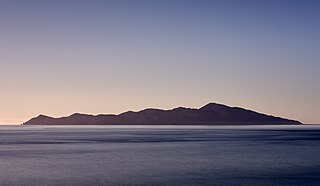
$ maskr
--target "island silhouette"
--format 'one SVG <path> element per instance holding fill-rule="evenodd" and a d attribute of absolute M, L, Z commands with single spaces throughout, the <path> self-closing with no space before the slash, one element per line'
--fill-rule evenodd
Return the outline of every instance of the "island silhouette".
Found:
<path fill-rule="evenodd" d="M 43 115 L 33 118 L 21 125 L 298 125 L 303 123 L 298 121 L 264 114 L 238 107 L 232 107 L 216 103 L 210 103 L 198 109 L 181 107 L 180 107 L 169 110 L 156 109 L 150 108 L 142 110 L 137 112 L 129 111 L 116 115 L 117 114 L 93 115 L 75 113 L 67 117 L 55 118 Z"/>

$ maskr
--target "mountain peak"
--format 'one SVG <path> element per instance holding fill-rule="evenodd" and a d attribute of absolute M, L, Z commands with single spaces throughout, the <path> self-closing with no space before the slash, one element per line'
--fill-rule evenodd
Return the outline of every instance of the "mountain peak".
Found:
<path fill-rule="evenodd" d="M 70 117 L 74 117 L 83 116 L 87 116 L 87 114 L 75 113 L 69 116 Z"/>
<path fill-rule="evenodd" d="M 176 108 L 172 109 L 174 110 L 184 110 L 188 108 L 185 107 L 178 107 Z"/>
<path fill-rule="evenodd" d="M 230 107 L 222 104 L 216 103 L 209 103 L 207 104 L 199 109 L 199 110 L 204 111 L 219 111 L 224 110 L 230 108 L 232 107 Z"/>
<path fill-rule="evenodd" d="M 35 118 L 53 118 L 42 114 L 41 114 Z"/>

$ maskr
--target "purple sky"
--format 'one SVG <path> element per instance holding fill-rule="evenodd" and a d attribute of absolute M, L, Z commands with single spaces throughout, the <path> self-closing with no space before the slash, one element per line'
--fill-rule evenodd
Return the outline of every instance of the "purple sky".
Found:
<path fill-rule="evenodd" d="M 0 5 L 0 106 L 0 123 L 21 123 L 41 113 L 52 116 L 60 116 L 69 115 L 75 112 L 96 114 L 101 113 L 118 113 L 128 110 L 137 110 L 149 107 L 169 109 L 178 106 L 199 107 L 209 102 L 215 102 L 252 109 L 261 112 L 299 120 L 306 123 L 320 123 L 320 1 L 269 0 L 261 1 L 234 0 L 208 1 L 196 0 L 120 1 L 40 0 L 1 0 Z"/>

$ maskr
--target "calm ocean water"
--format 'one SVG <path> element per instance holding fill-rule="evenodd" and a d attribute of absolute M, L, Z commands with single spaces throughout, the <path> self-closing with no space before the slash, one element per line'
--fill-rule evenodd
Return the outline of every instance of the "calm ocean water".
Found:
<path fill-rule="evenodd" d="M 293 186 L 320 185 L 320 126 L 245 126 L 237 127 L 229 126 L 221 127 L 196 126 L 132 126 L 128 127 L 104 126 L 0 126 L 0 185 L 60 185 L 180 185 L 249 185 L 256 186 L 287 185 Z"/>

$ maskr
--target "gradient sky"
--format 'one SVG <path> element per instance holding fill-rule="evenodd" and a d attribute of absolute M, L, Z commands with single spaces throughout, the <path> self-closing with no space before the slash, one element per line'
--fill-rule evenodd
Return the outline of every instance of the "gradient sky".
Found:
<path fill-rule="evenodd" d="M 120 0 L 110 1 L 50 0 L 0 0 L 0 124 L 20 123 L 40 114 L 44 114 L 56 117 L 69 115 L 75 112 L 95 114 L 102 113 L 118 113 L 128 110 L 138 110 L 148 107 L 168 109 L 178 106 L 199 107 L 209 102 L 215 102 L 244 107 L 261 112 L 299 120 L 306 123 L 320 123 L 320 1 L 302 0 L 297 1 L 291 0 L 223 0 L 219 1 L 189 0 L 134 0 L 128 1 Z"/>

